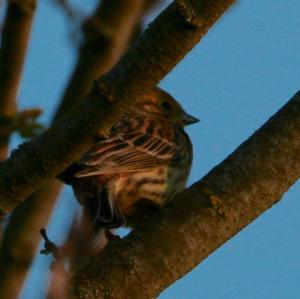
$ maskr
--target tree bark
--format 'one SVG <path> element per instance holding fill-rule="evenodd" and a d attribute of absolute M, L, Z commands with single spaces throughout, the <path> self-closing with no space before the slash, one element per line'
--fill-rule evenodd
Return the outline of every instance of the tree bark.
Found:
<path fill-rule="evenodd" d="M 9 0 L 3 31 L 2 43 L 0 51 L 0 123 L 1 127 L 0 136 L 0 161 L 5 159 L 7 156 L 10 136 L 11 132 L 10 128 L 5 125 L 8 119 L 16 114 L 17 107 L 17 95 L 21 78 L 23 67 L 31 30 L 36 4 L 36 0 Z"/>
<path fill-rule="evenodd" d="M 0 217 L 2 217 L 29 195 L 44 184 L 48 178 L 54 177 L 82 155 L 82 153 L 93 143 L 95 134 L 106 135 L 113 124 L 119 121 L 123 112 L 127 110 L 129 106 L 135 103 L 139 95 L 144 94 L 158 83 L 193 47 L 235 0 L 212 0 L 208 1 L 190 0 L 177 0 L 167 7 L 145 32 L 142 37 L 127 53 L 115 67 L 95 84 L 87 99 L 78 105 L 63 117 L 42 135 L 21 146 L 12 154 L 10 158 L 1 164 L 0 173 Z"/>
<path fill-rule="evenodd" d="M 195 267 L 210 254 L 279 200 L 300 175 L 300 91 L 261 128 L 242 144 L 226 159 L 203 178 L 177 197 L 156 216 L 121 241 L 115 241 L 108 245 L 103 252 L 77 274 L 73 281 L 72 298 L 90 299 L 97 298 L 155 298 L 166 288 Z"/>

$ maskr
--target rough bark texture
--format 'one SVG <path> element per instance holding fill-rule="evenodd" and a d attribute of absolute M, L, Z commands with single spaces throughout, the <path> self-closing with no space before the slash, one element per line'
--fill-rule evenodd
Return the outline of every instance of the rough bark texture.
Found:
<path fill-rule="evenodd" d="M 190 0 L 177 0 L 170 5 L 150 26 L 139 41 L 129 51 L 114 68 L 97 82 L 85 101 L 78 105 L 64 116 L 42 135 L 20 146 L 18 150 L 14 151 L 9 159 L 1 164 L 0 173 L 0 217 L 2 217 L 25 198 L 44 184 L 49 177 L 53 177 L 63 170 L 75 160 L 92 144 L 94 136 L 98 133 L 105 135 L 113 124 L 120 120 L 123 112 L 136 101 L 137 97 L 154 86 L 185 56 L 234 1 L 235 0 L 212 0 L 208 1 Z"/>
<path fill-rule="evenodd" d="M 289 188 L 300 176 L 300 91 L 294 98 L 259 130 L 244 143 L 231 155 L 202 179 L 180 195 L 157 216 L 122 240 L 111 243 L 104 252 L 76 275 L 74 280 L 72 298 L 132 298 L 155 298 L 160 292 L 191 270 L 202 261 L 211 253 L 278 201 Z"/>
<path fill-rule="evenodd" d="M 104 0 L 98 6 L 95 12 L 86 22 L 89 26 L 89 30 L 84 30 L 85 40 L 79 53 L 78 62 L 68 86 L 61 105 L 54 118 L 55 120 L 62 112 L 62 110 L 70 109 L 75 103 L 81 100 L 94 79 L 102 75 L 116 63 L 127 47 L 130 41 L 130 37 L 136 26 L 141 20 L 144 1 L 130 0 L 123 0 L 121 5 L 117 6 L 116 1 Z M 31 195 L 26 201 L 15 209 L 12 214 L 3 239 L 3 247 L 0 243 L 0 261 L 1 277 L 4 277 L 0 281 L 0 298 L 10 299 L 17 298 L 29 270 L 38 245 L 40 240 L 39 229 L 46 226 L 57 197 L 62 187 L 62 183 L 52 180 L 40 190 Z M 101 42 L 107 39 L 106 44 Z"/>
<path fill-rule="evenodd" d="M 2 43 L 0 51 L 0 134 L 0 161 L 5 159 L 7 157 L 9 140 L 11 133 L 10 128 L 5 126 L 5 122 L 16 113 L 16 102 L 18 90 L 22 72 L 32 24 L 34 14 L 36 5 L 36 0 L 10 0 L 8 3 L 8 7 L 3 30 Z"/>

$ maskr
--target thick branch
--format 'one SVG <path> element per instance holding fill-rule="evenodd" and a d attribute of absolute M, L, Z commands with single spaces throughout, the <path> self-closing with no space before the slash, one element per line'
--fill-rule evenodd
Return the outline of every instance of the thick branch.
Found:
<path fill-rule="evenodd" d="M 78 274 L 74 280 L 73 288 L 77 290 L 73 298 L 154 298 L 162 291 L 192 269 L 202 261 L 211 253 L 232 237 L 262 213 L 276 203 L 289 188 L 300 177 L 300 91 L 294 98 L 259 130 L 244 143 L 231 155 L 202 179 L 179 196 L 162 211 L 160 215 L 153 219 L 121 241 L 108 246 L 104 252 Z"/>
<path fill-rule="evenodd" d="M 157 84 L 192 48 L 233 2 L 233 0 L 212 0 L 208 1 L 190 0 L 177 0 L 166 9 L 146 31 L 140 40 L 129 51 L 116 66 L 113 70 L 99 80 L 86 100 L 81 103 L 42 135 L 23 145 L 13 153 L 11 157 L 1 165 L 0 174 L 0 215 L 3 216 L 30 194 L 46 182 L 47 178 L 55 176 L 79 157 L 92 144 L 94 136 L 98 133 L 106 134 L 113 124 L 120 120 L 123 112 L 136 101 L 137 97 Z"/>
<path fill-rule="evenodd" d="M 13 116 L 16 112 L 16 100 L 23 67 L 30 34 L 34 14 L 36 5 L 36 0 L 10 0 L 8 3 L 8 7 L 4 25 L 2 43 L 0 51 L 0 118 L 3 118 Z M 8 147 L 10 132 L 6 132 L 6 130 L 1 130 L 0 135 L 0 160 L 4 160 L 7 156 Z"/>

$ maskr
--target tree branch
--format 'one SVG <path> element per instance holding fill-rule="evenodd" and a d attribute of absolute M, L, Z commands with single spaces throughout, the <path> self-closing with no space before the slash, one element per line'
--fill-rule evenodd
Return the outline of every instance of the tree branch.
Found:
<path fill-rule="evenodd" d="M 17 106 L 16 102 L 19 85 L 23 68 L 25 57 L 30 35 L 36 4 L 36 0 L 9 0 L 3 31 L 2 45 L 0 51 L 0 118 L 5 119 L 15 115 Z M 8 130 L 1 129 L 0 134 L 0 160 L 4 160 L 7 156 L 9 140 L 11 132 Z"/>
<path fill-rule="evenodd" d="M 98 80 L 86 100 L 81 103 L 42 135 L 21 146 L 18 150 L 14 151 L 9 159 L 2 163 L 0 170 L 0 218 L 3 216 L 30 194 L 46 182 L 47 178 L 55 176 L 78 158 L 93 143 L 95 134 L 106 134 L 114 123 L 120 120 L 123 112 L 136 101 L 137 97 L 157 84 L 193 47 L 233 2 L 235 0 L 212 0 L 208 1 L 190 0 L 177 0 L 168 7 L 145 32 L 141 39 L 127 53 L 116 66 L 105 76 Z"/>
<path fill-rule="evenodd" d="M 181 194 L 155 217 L 121 241 L 113 243 L 106 248 L 102 253 L 76 275 L 73 285 L 73 298 L 154 298 L 167 287 L 199 264 L 210 254 L 279 200 L 289 188 L 300 176 L 300 91 L 261 128 L 224 161 L 210 172 L 201 180 Z"/>

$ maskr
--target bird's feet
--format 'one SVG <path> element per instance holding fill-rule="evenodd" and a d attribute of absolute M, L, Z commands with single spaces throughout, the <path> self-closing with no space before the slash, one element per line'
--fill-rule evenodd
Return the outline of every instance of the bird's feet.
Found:
<path fill-rule="evenodd" d="M 52 269 L 53 271 L 54 267 L 58 267 L 62 269 L 63 271 L 67 273 L 66 269 L 65 271 L 63 260 L 64 262 L 63 255 L 63 248 L 59 247 L 53 242 L 49 239 L 45 229 L 43 227 L 40 231 L 40 233 L 41 235 L 44 240 L 44 249 L 40 250 L 40 254 L 47 255 L 52 254 L 54 258 L 54 260 L 50 266 L 51 271 Z"/>

